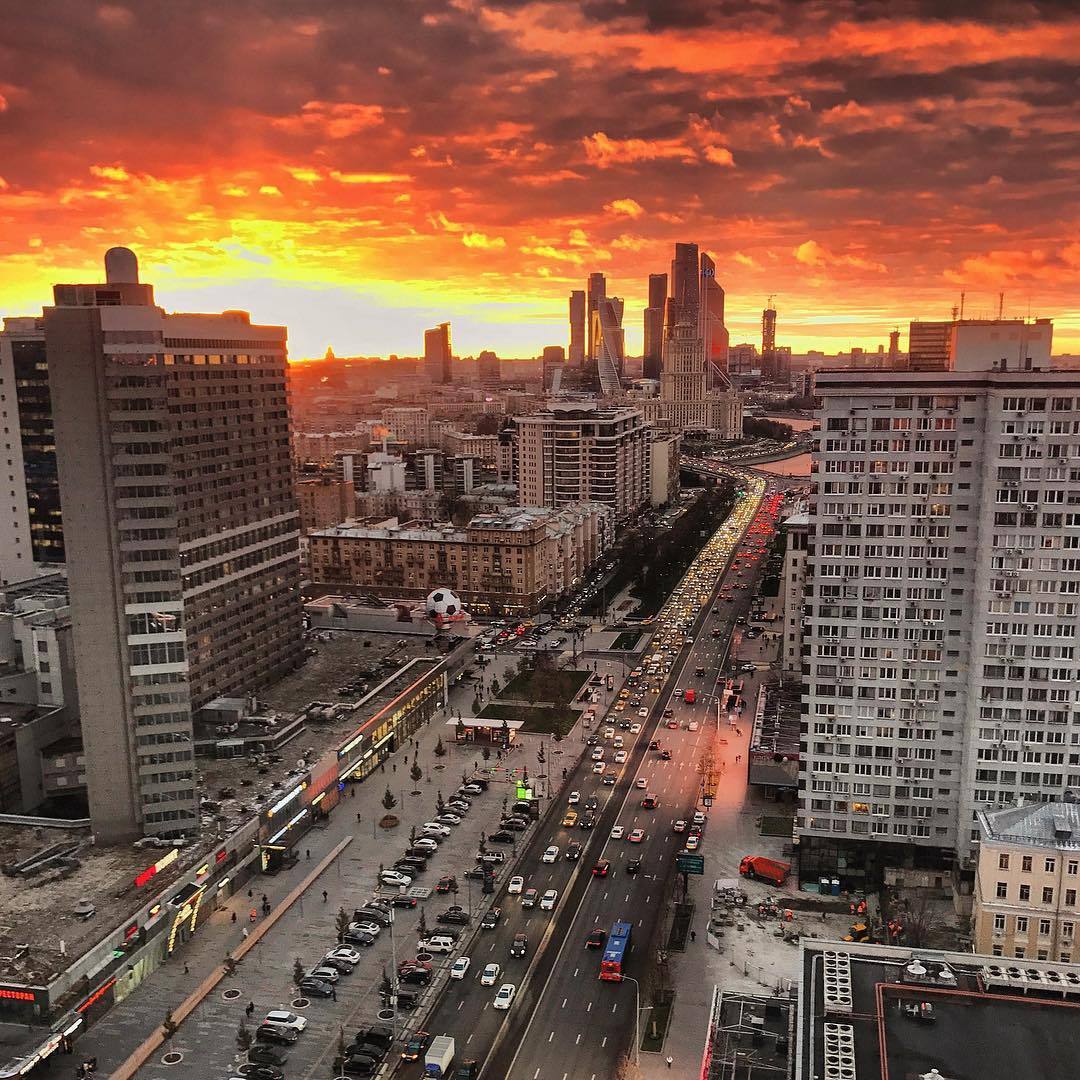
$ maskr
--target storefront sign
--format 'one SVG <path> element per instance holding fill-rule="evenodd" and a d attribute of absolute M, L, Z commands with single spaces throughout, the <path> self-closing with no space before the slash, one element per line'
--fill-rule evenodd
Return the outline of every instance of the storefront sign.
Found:
<path fill-rule="evenodd" d="M 168 854 L 164 856 L 137 876 L 134 880 L 135 885 L 140 888 L 147 884 L 155 876 L 178 859 L 179 855 L 179 848 L 173 848 Z"/>

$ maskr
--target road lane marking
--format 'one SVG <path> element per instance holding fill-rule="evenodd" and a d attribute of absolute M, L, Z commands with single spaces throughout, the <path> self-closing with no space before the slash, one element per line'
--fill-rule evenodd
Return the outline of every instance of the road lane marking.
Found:
<path fill-rule="evenodd" d="M 582 1037 L 583 1036 L 579 1033 L 576 1038 L 575 1043 L 575 1045 L 579 1045 Z"/>
<path fill-rule="evenodd" d="M 587 1013 L 590 1013 L 593 1004 L 591 1000 L 590 1002 L 587 1003 Z"/>
<path fill-rule="evenodd" d="M 617 1002 L 613 1004 L 612 1009 L 612 1013 L 615 1013 L 617 1009 Z"/>
<path fill-rule="evenodd" d="M 554 1036 L 554 1033 L 553 1029 L 549 1035 L 549 1042 L 550 1044 L 553 1040 Z"/>
<path fill-rule="evenodd" d="M 473 1035 L 474 1034 L 470 1034 L 466 1040 L 466 1045 L 472 1041 Z"/>

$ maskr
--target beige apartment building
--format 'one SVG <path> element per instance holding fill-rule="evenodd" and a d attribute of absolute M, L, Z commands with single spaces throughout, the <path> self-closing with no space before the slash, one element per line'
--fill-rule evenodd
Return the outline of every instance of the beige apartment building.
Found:
<path fill-rule="evenodd" d="M 617 521 L 631 516 L 649 504 L 649 434 L 639 410 L 631 408 L 599 408 L 585 404 L 556 404 L 545 411 L 514 418 L 514 459 L 521 507 L 561 507 L 584 501 L 603 503 L 613 511 Z"/>
<path fill-rule="evenodd" d="M 453 590 L 473 614 L 527 614 L 579 584 L 588 568 L 603 554 L 611 540 L 615 521 L 609 508 L 596 503 L 581 503 L 556 511 L 523 506 L 500 513 L 476 515 L 466 527 L 418 522 L 401 523 L 395 518 L 375 526 L 352 522 L 309 534 L 311 580 L 339 591 L 346 585 L 389 598 L 420 599 L 439 586 Z"/>
<path fill-rule="evenodd" d="M 429 445 L 429 432 L 430 414 L 426 408 L 417 406 L 392 406 L 382 409 L 381 419 L 388 435 L 393 439 L 405 443 L 414 448 Z"/>
<path fill-rule="evenodd" d="M 781 661 L 783 674 L 795 678 L 801 678 L 802 666 L 803 612 L 810 530 L 808 513 L 804 511 L 792 515 L 781 523 L 780 530 L 785 542 L 781 587 L 783 619 Z"/>
<path fill-rule="evenodd" d="M 973 912 L 975 950 L 978 954 L 1069 963 L 1080 961 L 1080 952 L 1074 945 L 1080 918 L 1077 900 L 1080 889 L 1080 803 L 1065 801 L 1023 805 L 977 812 L 980 835 Z"/>
<path fill-rule="evenodd" d="M 298 481 L 296 489 L 300 517 L 301 531 L 306 534 L 312 530 L 340 523 L 356 515 L 356 501 L 353 481 L 326 476 Z"/>

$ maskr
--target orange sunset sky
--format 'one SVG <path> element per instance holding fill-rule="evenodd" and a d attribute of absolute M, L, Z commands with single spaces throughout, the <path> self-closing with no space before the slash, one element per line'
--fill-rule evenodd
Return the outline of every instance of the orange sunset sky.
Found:
<path fill-rule="evenodd" d="M 626 297 L 628 350 L 639 353 L 647 274 L 667 269 L 675 240 L 695 241 L 714 255 L 727 296 L 731 341 L 756 340 L 764 300 L 775 293 L 781 342 L 802 350 L 875 346 L 912 317 L 943 318 L 965 289 L 969 315 L 992 314 L 1003 289 L 1007 314 L 1054 317 L 1056 352 L 1080 351 L 1080 240 L 1077 231 L 1080 10 L 1075 3 L 978 2 L 603 0 L 588 3 L 455 0 L 142 0 L 136 3 L 41 0 L 6 6 L 0 36 L 0 315 L 38 313 L 54 281 L 96 280 L 104 248 L 121 242 L 135 249 L 162 305 L 171 311 L 247 307 L 256 320 L 288 324 L 292 355 L 418 353 L 424 326 L 451 319 L 456 352 L 528 355 L 566 339 L 566 295 L 596 269 L 609 275 L 608 292 Z"/>

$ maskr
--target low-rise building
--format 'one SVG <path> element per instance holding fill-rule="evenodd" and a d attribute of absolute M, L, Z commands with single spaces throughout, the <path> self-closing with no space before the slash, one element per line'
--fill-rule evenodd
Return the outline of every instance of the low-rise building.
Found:
<path fill-rule="evenodd" d="M 466 527 L 418 522 L 401 523 L 395 518 L 377 525 L 350 522 L 310 534 L 311 580 L 328 589 L 340 591 L 346 586 L 382 597 L 421 598 L 437 586 L 452 589 L 474 615 L 499 612 L 530 613 L 579 584 L 589 567 L 605 552 L 614 532 L 614 516 L 608 507 L 594 503 L 578 503 L 556 511 L 534 507 L 519 507 L 500 513 L 476 515 Z"/>
<path fill-rule="evenodd" d="M 663 506 L 677 498 L 681 487 L 679 458 L 682 439 L 681 433 L 668 433 L 652 430 L 649 451 L 649 486 L 650 502 L 653 507 Z"/>
<path fill-rule="evenodd" d="M 1071 962 L 1080 958 L 1074 944 L 1080 917 L 1077 900 L 1080 889 L 1080 803 L 1074 801 L 1026 804 L 976 812 L 980 833 L 973 911 L 975 950 L 980 953 L 1011 958 Z"/>

